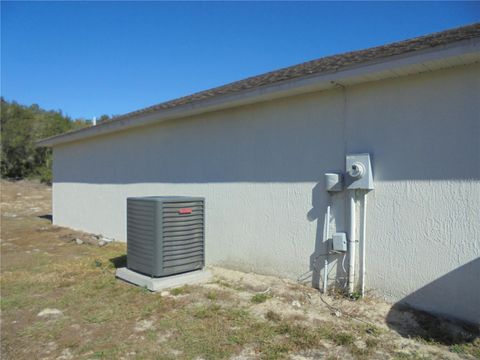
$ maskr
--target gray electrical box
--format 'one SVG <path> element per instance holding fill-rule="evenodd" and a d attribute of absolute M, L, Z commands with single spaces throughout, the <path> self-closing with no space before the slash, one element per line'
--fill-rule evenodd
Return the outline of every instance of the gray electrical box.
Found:
<path fill-rule="evenodd" d="M 340 232 L 336 233 L 334 233 L 332 239 L 332 243 L 333 251 L 342 252 L 346 252 L 347 250 L 347 240 L 346 233 Z"/>
<path fill-rule="evenodd" d="M 343 190 L 343 179 L 342 174 L 336 173 L 325 173 L 325 186 L 327 191 L 332 192 L 339 192 Z"/>
<path fill-rule="evenodd" d="M 366 153 L 360 154 L 348 154 L 346 157 L 346 188 L 351 190 L 354 189 L 373 190 L 374 188 L 372 169 L 370 158 L 370 154 Z"/>
<path fill-rule="evenodd" d="M 154 277 L 166 276 L 194 270 L 202 269 L 204 265 L 204 199 L 199 197 L 161 196 L 127 198 L 127 268 L 134 271 Z"/>

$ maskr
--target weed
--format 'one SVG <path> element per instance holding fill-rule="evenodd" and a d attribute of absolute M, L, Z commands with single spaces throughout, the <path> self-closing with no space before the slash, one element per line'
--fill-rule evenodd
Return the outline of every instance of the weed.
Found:
<path fill-rule="evenodd" d="M 317 327 L 317 333 L 324 339 L 329 340 L 333 340 L 336 335 L 336 331 L 333 325 L 327 324 L 322 324 Z"/>
<path fill-rule="evenodd" d="M 219 305 L 211 305 L 207 306 L 200 306 L 195 310 L 194 315 L 196 318 L 203 319 L 215 316 L 221 308 L 221 306 Z"/>
<path fill-rule="evenodd" d="M 213 291 L 209 291 L 206 295 L 206 298 L 213 301 L 218 299 L 218 294 L 217 293 Z"/>
<path fill-rule="evenodd" d="M 355 291 L 356 292 L 351 293 L 349 296 L 350 299 L 356 301 L 360 299 L 361 298 L 361 294 L 359 292 Z"/>
<path fill-rule="evenodd" d="M 149 330 L 146 335 L 147 335 L 147 338 L 151 341 L 155 341 L 157 338 L 157 332 L 154 330 Z"/>
<path fill-rule="evenodd" d="M 102 351 L 98 351 L 94 352 L 93 356 L 96 358 L 102 358 L 104 356 L 104 352 Z"/>
<path fill-rule="evenodd" d="M 261 358 L 264 359 L 270 360 L 274 360 L 285 357 L 286 354 L 291 351 L 291 348 L 288 343 L 269 343 L 262 349 L 261 354 Z"/>
<path fill-rule="evenodd" d="M 9 298 L 3 297 L 1 298 L 0 299 L 0 307 L 2 310 L 2 311 L 19 308 L 21 306 L 21 302 L 19 299 L 15 298 Z"/>
<path fill-rule="evenodd" d="M 437 345 L 440 343 L 436 341 L 436 340 L 431 337 L 426 337 L 428 336 L 423 337 L 419 336 L 417 336 L 413 338 L 413 339 L 418 342 L 427 345 Z"/>
<path fill-rule="evenodd" d="M 295 344 L 297 349 L 311 348 L 316 346 L 321 338 L 317 332 L 310 328 L 303 326 L 295 326 L 290 329 L 289 334 L 290 338 L 289 340 Z"/>
<path fill-rule="evenodd" d="M 270 310 L 265 314 L 266 319 L 276 322 L 278 322 L 282 320 L 282 319 L 281 315 L 271 310 Z"/>
<path fill-rule="evenodd" d="M 379 343 L 380 342 L 376 339 L 368 338 L 368 340 L 367 338 L 365 342 L 368 349 L 369 348 L 373 348 L 377 347 L 377 346 Z"/>
<path fill-rule="evenodd" d="M 91 312 L 86 316 L 84 318 L 87 322 L 92 323 L 101 323 L 112 320 L 114 316 L 113 312 L 114 313 L 113 309 L 109 311 L 108 309 L 99 309 L 99 310 L 92 312 Z"/>
<path fill-rule="evenodd" d="M 244 286 L 241 285 L 243 284 L 236 282 L 237 283 L 229 282 L 225 279 L 221 278 L 214 281 L 217 284 L 223 287 L 238 291 L 242 291 L 246 290 Z"/>
<path fill-rule="evenodd" d="M 262 303 L 268 300 L 271 296 L 267 294 L 262 293 L 258 293 L 254 295 L 253 295 L 251 299 L 251 302 L 254 303 Z"/>
<path fill-rule="evenodd" d="M 345 346 L 350 345 L 354 342 L 354 336 L 351 334 L 344 332 L 340 332 L 342 333 L 337 334 L 333 339 L 336 344 L 339 345 Z"/>
<path fill-rule="evenodd" d="M 187 286 L 184 286 L 176 288 L 170 290 L 170 294 L 174 296 L 176 296 L 189 293 L 190 292 L 188 287 Z"/>
<path fill-rule="evenodd" d="M 227 338 L 227 339 L 230 344 L 244 345 L 245 339 L 236 335 L 232 335 Z"/>
<path fill-rule="evenodd" d="M 480 337 L 479 337 L 471 342 L 470 342 L 459 344 L 453 344 L 449 349 L 451 352 L 456 353 L 462 355 L 467 355 L 467 354 L 480 359 Z"/>
<path fill-rule="evenodd" d="M 399 352 L 395 354 L 395 359 L 398 360 L 426 360 L 430 358 L 421 354 L 416 351 L 415 351 L 411 353 L 409 353 Z"/>
<path fill-rule="evenodd" d="M 221 286 L 228 288 L 232 288 L 231 284 L 226 281 L 222 279 L 218 279 L 214 281 L 216 282 L 215 283 Z"/>
<path fill-rule="evenodd" d="M 246 321 L 247 321 L 250 315 L 249 314 L 245 309 L 231 308 L 226 308 L 225 311 L 224 316 L 227 320 L 232 321 L 235 323 L 242 324 Z"/>
<path fill-rule="evenodd" d="M 452 352 L 459 354 L 464 354 L 465 352 L 465 351 L 464 347 L 460 344 L 454 344 L 448 349 Z"/>

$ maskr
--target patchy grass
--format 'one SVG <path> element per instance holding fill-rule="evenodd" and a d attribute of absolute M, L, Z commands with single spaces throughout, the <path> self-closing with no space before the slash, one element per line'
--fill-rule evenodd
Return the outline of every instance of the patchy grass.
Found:
<path fill-rule="evenodd" d="M 206 297 L 209 301 L 210 300 L 214 301 L 218 299 L 218 293 L 214 291 L 208 291 L 206 295 Z"/>
<path fill-rule="evenodd" d="M 190 293 L 190 290 L 189 286 L 185 285 L 184 286 L 176 288 L 170 290 L 170 294 L 174 296 L 182 295 Z"/>
<path fill-rule="evenodd" d="M 267 294 L 263 293 L 257 293 L 251 297 L 251 302 L 257 304 L 262 303 L 268 300 L 271 296 Z"/>
<path fill-rule="evenodd" d="M 278 322 L 282 320 L 282 316 L 276 312 L 271 310 L 269 310 L 268 312 L 267 310 L 266 316 L 265 314 L 266 319 L 276 322 Z"/>
<path fill-rule="evenodd" d="M 478 338 L 473 341 L 474 342 L 468 343 L 454 344 L 450 347 L 450 351 L 459 355 L 472 356 L 477 359 L 480 359 L 480 338 Z"/>
<path fill-rule="evenodd" d="M 453 339 L 449 345 L 425 340 L 429 332 L 440 338 L 433 327 L 427 328 L 423 337 L 416 339 L 403 338 L 386 327 L 384 322 L 368 317 L 361 312 L 354 313 L 364 321 L 356 321 L 349 317 L 336 317 L 319 299 L 314 290 L 295 284 L 249 274 L 234 276 L 226 270 L 211 283 L 204 286 L 185 286 L 170 290 L 170 296 L 165 296 L 115 280 L 115 268 L 125 265 L 125 245 L 113 243 L 100 248 L 91 244 L 78 245 L 68 240 L 81 235 L 72 230 L 52 226 L 48 219 L 50 208 L 48 188 L 30 183 L 2 183 L 1 274 L 1 291 L 0 304 L 2 312 L 1 335 L 2 359 L 60 358 L 65 350 L 74 358 L 97 359 L 226 359 L 239 355 L 247 358 L 280 359 L 302 354 L 311 358 L 341 359 L 346 358 L 364 359 L 375 358 L 421 359 L 426 358 L 480 358 L 480 340 L 466 342 Z M 362 301 L 354 302 L 346 300 L 330 298 L 335 305 L 352 314 L 358 306 L 373 312 L 377 304 Z M 47 308 L 61 310 L 61 315 L 40 317 L 38 313 Z M 294 300 L 302 304 L 300 308 L 291 306 Z M 266 288 L 272 290 L 267 293 L 259 293 Z"/>

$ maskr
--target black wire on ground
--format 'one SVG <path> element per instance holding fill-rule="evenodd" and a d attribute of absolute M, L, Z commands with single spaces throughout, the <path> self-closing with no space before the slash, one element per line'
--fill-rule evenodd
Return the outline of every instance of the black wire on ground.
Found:
<path fill-rule="evenodd" d="M 359 318 L 355 316 L 345 312 L 341 311 L 340 309 L 333 306 L 327 303 L 323 297 L 321 293 L 319 293 L 319 295 L 321 300 L 331 311 L 340 313 L 341 314 L 351 318 L 352 319 L 366 324 L 372 327 L 376 327 L 376 325 L 365 320 Z"/>

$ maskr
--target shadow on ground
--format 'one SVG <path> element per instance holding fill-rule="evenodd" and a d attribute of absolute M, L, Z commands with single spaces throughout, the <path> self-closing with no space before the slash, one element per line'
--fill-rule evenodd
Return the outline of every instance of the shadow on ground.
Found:
<path fill-rule="evenodd" d="M 115 268 L 119 268 L 126 267 L 127 265 L 127 257 L 126 255 L 122 255 L 117 257 L 109 259 L 110 263 L 112 263 Z"/>
<path fill-rule="evenodd" d="M 474 325 L 464 322 L 445 318 L 430 314 L 421 310 L 417 310 L 407 305 L 401 304 L 396 304 L 390 311 L 387 318 L 387 323 L 390 328 L 406 338 L 418 338 L 430 343 L 437 343 L 448 346 L 456 344 L 467 343 L 472 342 L 480 336 L 479 328 Z"/>
<path fill-rule="evenodd" d="M 480 337 L 480 288 L 477 283 L 480 278 L 480 257 L 448 273 L 419 289 L 401 300 L 391 308 L 387 316 L 387 325 L 404 337 L 418 337 L 428 341 L 433 341 L 446 345 L 470 342 Z M 456 304 L 455 313 L 460 320 L 444 318 L 437 315 L 452 313 L 452 304 Z M 430 314 L 426 312 L 414 309 L 435 310 L 436 316 Z"/>
<path fill-rule="evenodd" d="M 51 222 L 53 221 L 53 217 L 52 214 L 46 214 L 38 216 L 38 218 L 47 220 Z"/>

